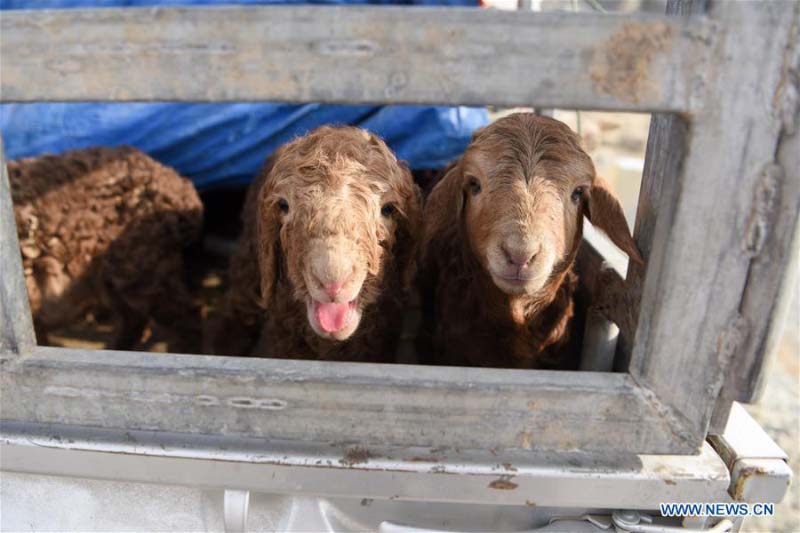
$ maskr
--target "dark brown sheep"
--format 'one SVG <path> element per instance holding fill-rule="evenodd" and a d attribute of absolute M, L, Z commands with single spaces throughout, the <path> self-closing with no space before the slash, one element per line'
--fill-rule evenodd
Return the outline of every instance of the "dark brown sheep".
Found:
<path fill-rule="evenodd" d="M 219 354 L 334 360 L 393 362 L 400 327 L 404 300 L 416 266 L 415 258 L 421 225 L 420 193 L 408 170 L 400 164 L 381 138 L 354 127 L 322 127 L 285 145 L 271 157 L 249 191 L 243 214 L 244 228 L 228 274 L 230 286 L 220 318 L 210 334 L 210 351 Z"/>
<path fill-rule="evenodd" d="M 576 368 L 578 361 L 580 324 L 575 314 L 578 278 L 573 266 L 581 239 L 584 215 L 635 261 L 641 261 L 619 203 L 602 178 L 597 177 L 590 157 L 580 148 L 578 136 L 560 121 L 531 114 L 515 114 L 499 120 L 476 133 L 463 156 L 435 187 L 426 203 L 420 276 L 425 319 L 420 351 L 436 364 L 529 368 Z"/>
<path fill-rule="evenodd" d="M 194 351 L 199 349 L 200 315 L 184 282 L 184 249 L 201 235 L 203 214 L 202 204 L 191 182 L 132 147 L 107 148 L 99 147 L 9 162 L 8 169 L 26 283 L 39 343 L 47 343 L 47 331 L 71 324 L 90 311 L 110 309 L 117 323 L 113 349 L 130 349 L 139 341 L 150 318 L 174 334 L 173 351 Z"/>

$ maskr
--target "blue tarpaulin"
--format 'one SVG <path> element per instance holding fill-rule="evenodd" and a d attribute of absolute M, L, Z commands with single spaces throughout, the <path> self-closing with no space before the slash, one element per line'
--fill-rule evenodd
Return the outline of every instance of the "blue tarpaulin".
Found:
<path fill-rule="evenodd" d="M 489 122 L 484 108 L 416 106 L 340 106 L 316 104 L 229 103 L 33 103 L 0 105 L 0 124 L 7 157 L 13 159 L 96 145 L 133 145 L 192 179 L 199 188 L 246 183 L 250 180 L 266 157 L 281 144 L 322 124 L 351 124 L 368 129 L 383 137 L 396 153 L 414 169 L 432 169 L 444 166 L 463 151 L 473 131 Z M 301 3 L 292 1 L 236 0 L 223 2 L 208 0 L 0 0 L 0 9 L 180 5 Z M 475 0 L 423 0 L 397 1 L 325 0 L 317 3 L 477 5 Z"/>

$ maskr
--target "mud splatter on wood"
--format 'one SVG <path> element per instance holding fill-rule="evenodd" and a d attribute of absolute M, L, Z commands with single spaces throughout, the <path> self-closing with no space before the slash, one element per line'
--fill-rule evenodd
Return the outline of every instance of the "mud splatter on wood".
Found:
<path fill-rule="evenodd" d="M 650 67 L 655 57 L 659 54 L 670 50 L 672 43 L 672 29 L 664 23 L 657 23 L 638 23 L 626 24 L 622 30 L 613 35 L 607 43 L 596 51 L 593 61 L 591 76 L 596 91 L 616 97 L 625 102 L 637 103 L 647 95 L 658 95 L 659 89 L 651 78 Z"/>
<path fill-rule="evenodd" d="M 503 475 L 505 476 L 500 476 L 500 478 L 491 482 L 488 486 L 489 488 L 499 490 L 515 490 L 519 485 L 511 481 L 513 476 Z"/>
<path fill-rule="evenodd" d="M 374 455 L 366 448 L 356 446 L 346 450 L 345 454 L 339 461 L 341 465 L 352 466 L 356 464 L 365 463 Z"/>

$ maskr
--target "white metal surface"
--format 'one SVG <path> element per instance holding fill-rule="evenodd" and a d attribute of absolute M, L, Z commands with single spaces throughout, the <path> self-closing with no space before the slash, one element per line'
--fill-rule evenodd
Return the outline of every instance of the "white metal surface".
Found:
<path fill-rule="evenodd" d="M 224 520 L 226 533 L 243 533 L 246 529 L 249 507 L 250 492 L 241 490 L 225 490 L 224 495 Z"/>
<path fill-rule="evenodd" d="M 662 501 L 728 500 L 729 473 L 723 462 L 707 444 L 697 456 L 672 456 L 574 453 L 488 452 L 453 449 L 362 447 L 348 443 L 326 446 L 295 442 L 272 442 L 257 438 L 205 436 L 136 431 L 112 432 L 97 429 L 2 423 L 0 440 L 0 468 L 5 471 L 188 485 L 212 488 L 379 499 L 517 505 L 653 509 Z"/>
<path fill-rule="evenodd" d="M 152 532 L 183 531 L 220 533 L 225 530 L 222 490 L 182 486 L 174 486 L 11 473 L 4 472 L 0 479 L 3 507 L 0 517 L 0 531 L 65 531 L 100 532 L 121 531 Z M 520 532 L 548 524 L 548 513 L 567 511 L 507 506 L 421 503 L 258 493 L 251 494 L 246 531 L 277 531 L 287 533 L 318 533 L 378 531 L 381 522 L 401 523 L 432 530 Z"/>

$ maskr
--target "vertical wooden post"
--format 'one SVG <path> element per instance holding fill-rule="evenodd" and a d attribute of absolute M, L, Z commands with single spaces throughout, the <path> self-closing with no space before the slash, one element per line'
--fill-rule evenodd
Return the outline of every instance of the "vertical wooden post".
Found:
<path fill-rule="evenodd" d="M 670 113 L 652 113 L 646 151 L 645 160 L 634 228 L 634 238 L 645 262 L 649 259 L 651 250 L 663 185 L 666 181 L 673 180 L 681 173 L 688 134 L 688 126 L 680 116 Z M 705 12 L 707 0 L 669 0 L 666 7 L 666 13 L 670 15 L 693 15 Z M 615 371 L 628 371 L 634 340 L 628 336 L 624 328 L 618 340 Z M 630 261 L 626 281 L 630 295 L 641 295 L 645 272 L 643 267 Z M 630 321 L 635 324 L 639 311 L 640 298 L 631 298 Z"/>
<path fill-rule="evenodd" d="M 752 257 L 739 313 L 744 317 L 758 317 L 739 346 L 725 378 L 712 418 L 711 433 L 722 433 L 733 401 L 752 402 L 757 400 L 763 390 L 765 373 L 770 366 L 769 359 L 777 352 L 791 299 L 791 292 L 797 290 L 800 262 L 800 119 L 798 101 L 794 100 L 780 132 L 774 163 L 765 165 L 754 194 L 756 198 L 747 226 L 754 237 L 748 250 Z M 800 45 L 795 48 L 794 71 L 800 70 Z"/>
<path fill-rule="evenodd" d="M 10 185 L 5 162 L 2 138 L 0 138 L 0 359 L 11 358 L 35 346 L 35 339 L 22 267 L 21 259 L 12 201 Z"/>
<path fill-rule="evenodd" d="M 693 115 L 691 129 L 683 131 L 675 124 L 669 129 L 668 146 L 658 146 L 659 153 L 673 146 L 683 156 L 670 163 L 673 175 L 662 173 L 655 207 L 657 216 L 644 218 L 636 227 L 641 230 L 645 221 L 652 225 L 652 238 L 641 243 L 648 262 L 629 371 L 635 380 L 656 397 L 667 415 L 692 434 L 706 434 L 714 408 L 731 370 L 747 364 L 749 338 L 769 330 L 770 307 L 754 294 L 763 286 L 751 281 L 756 267 L 779 280 L 788 260 L 792 220 L 781 222 L 783 230 L 776 232 L 772 221 L 781 216 L 776 207 L 782 204 L 777 191 L 787 186 L 784 210 L 794 206 L 794 214 L 785 218 L 796 220 L 797 184 L 786 185 L 787 173 L 796 175 L 796 168 L 784 169 L 784 162 L 796 158 L 783 154 L 787 133 L 796 121 L 797 84 L 791 73 L 796 68 L 800 19 L 800 3 L 741 4 L 715 2 L 708 15 L 720 25 L 711 80 L 696 89 L 707 91 L 703 108 Z M 748 305 L 749 296 L 762 302 Z M 678 138 L 688 138 L 682 145 Z"/>
<path fill-rule="evenodd" d="M 781 123 L 775 150 L 775 161 L 764 165 L 755 195 L 761 195 L 753 207 L 752 218 L 745 223 L 763 226 L 757 232 L 763 232 L 758 250 L 748 252 L 752 258 L 739 311 L 741 317 L 770 317 L 753 322 L 761 325 L 756 330 L 747 332 L 740 341 L 726 371 L 711 421 L 710 432 L 719 432 L 724 429 L 732 401 L 750 402 L 757 399 L 763 385 L 764 372 L 769 366 L 767 358 L 775 351 L 782 330 L 783 316 L 790 299 L 787 293 L 792 290 L 797 268 L 800 240 L 800 130 L 797 96 L 791 95 L 799 89 L 788 78 L 788 71 L 800 69 L 800 48 L 797 43 L 797 28 L 785 52 L 785 89 L 776 91 L 772 103 Z M 652 118 L 634 236 L 644 257 L 649 257 L 663 181 L 673 179 L 681 173 L 688 133 L 688 129 L 679 116 L 666 113 L 655 113 Z M 704 13 L 707 8 L 707 0 L 669 0 L 666 14 L 688 15 Z M 628 369 L 632 347 L 632 340 L 621 336 L 616 367 Z M 644 271 L 632 264 L 628 273 L 627 283 L 641 292 Z"/>

